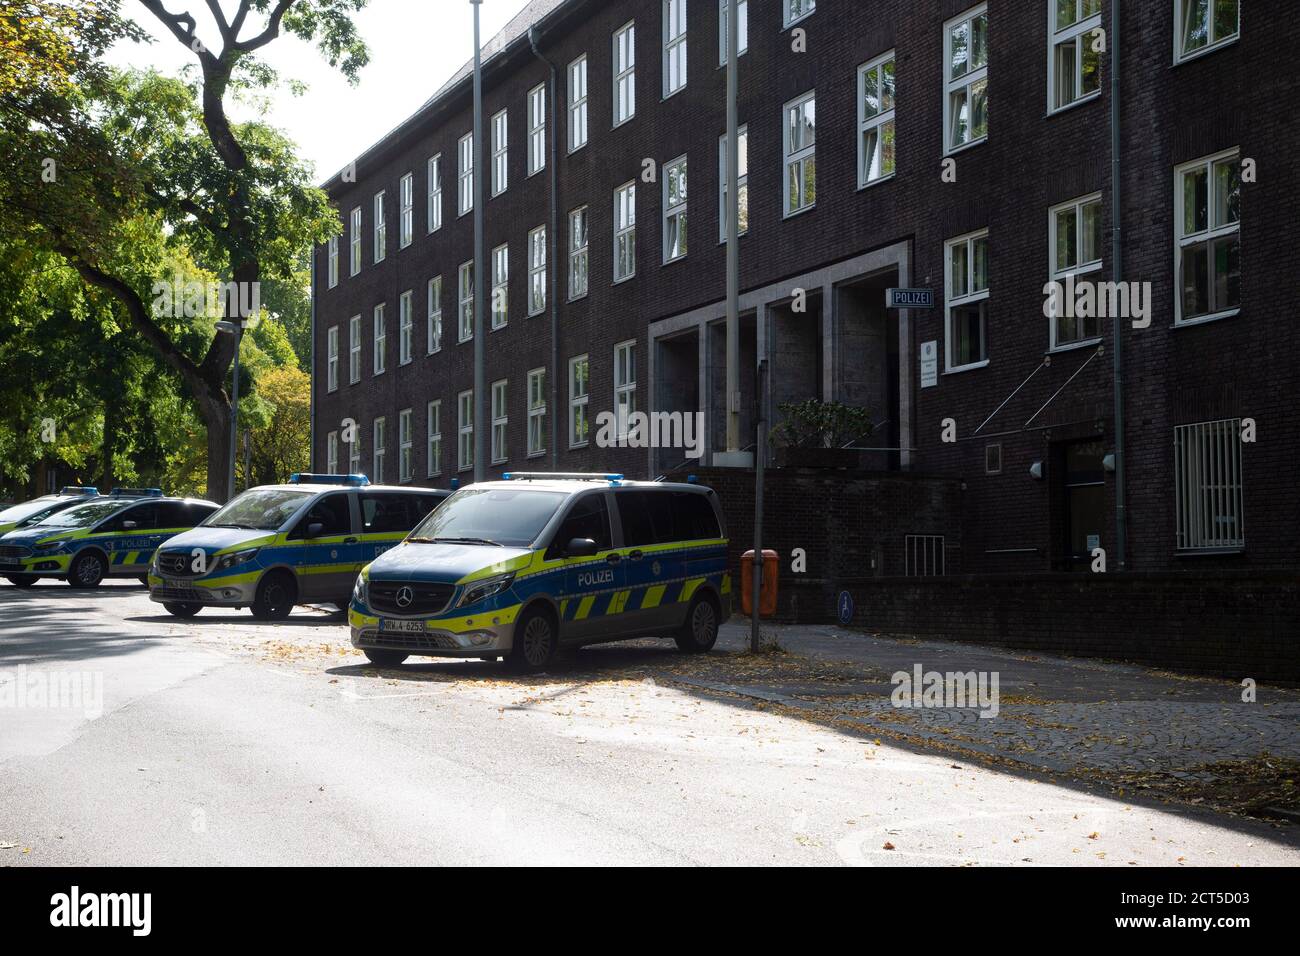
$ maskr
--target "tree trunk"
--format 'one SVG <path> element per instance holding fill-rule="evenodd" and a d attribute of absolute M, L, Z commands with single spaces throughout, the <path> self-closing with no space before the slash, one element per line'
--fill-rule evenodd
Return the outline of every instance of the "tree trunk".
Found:
<path fill-rule="evenodd" d="M 227 502 L 233 495 L 229 483 L 230 456 L 231 452 L 229 431 L 230 427 L 231 407 L 223 391 L 196 396 L 199 414 L 207 430 L 207 477 L 206 498 L 219 503 Z"/>
<path fill-rule="evenodd" d="M 117 442 L 119 429 L 117 411 L 113 402 L 110 400 L 105 402 L 102 444 L 102 477 L 99 483 L 101 492 L 107 494 L 114 486 L 114 452 Z"/>

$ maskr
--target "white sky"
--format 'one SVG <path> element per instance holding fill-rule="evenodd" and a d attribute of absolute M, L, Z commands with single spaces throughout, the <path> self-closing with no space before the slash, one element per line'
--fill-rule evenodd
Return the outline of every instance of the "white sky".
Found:
<path fill-rule="evenodd" d="M 412 114 L 473 54 L 472 8 L 468 0 L 373 0 L 355 19 L 370 52 L 370 64 L 361 71 L 359 84 L 352 88 L 338 71 L 330 67 L 316 49 L 285 33 L 259 52 L 286 79 L 302 81 L 309 88 L 301 98 L 279 89 L 273 96 L 267 121 L 285 131 L 298 145 L 301 158 L 314 166 L 313 181 L 322 182 Z M 171 74 L 196 58 L 135 0 L 125 0 L 121 9 L 157 38 L 153 44 L 118 44 L 108 58 L 117 65 L 150 68 Z M 481 6 L 481 39 L 484 44 L 526 5 L 526 0 L 484 0 Z M 216 48 L 219 37 L 204 0 L 165 0 L 169 12 L 189 11 L 197 20 L 199 38 Z M 246 38 L 261 30 L 252 14 L 240 35 Z M 229 15 L 238 6 L 234 0 L 221 0 Z M 248 118 L 233 108 L 232 118 Z"/>

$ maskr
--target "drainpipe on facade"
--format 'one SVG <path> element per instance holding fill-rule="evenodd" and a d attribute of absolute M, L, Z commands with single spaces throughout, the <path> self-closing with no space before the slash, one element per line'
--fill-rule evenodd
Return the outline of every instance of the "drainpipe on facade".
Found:
<path fill-rule="evenodd" d="M 1121 177 L 1120 74 L 1120 18 L 1121 0 L 1111 0 L 1111 34 L 1109 39 L 1111 55 L 1111 108 L 1110 112 L 1112 165 L 1112 280 L 1118 285 L 1122 280 L 1122 228 Z M 1122 325 L 1127 319 L 1116 317 L 1114 323 L 1113 361 L 1114 365 L 1114 398 L 1116 533 L 1116 548 L 1119 571 L 1127 570 L 1127 523 L 1125 481 L 1125 442 L 1122 346 Z"/>
<path fill-rule="evenodd" d="M 548 229 L 548 255 L 551 355 L 551 368 L 548 374 L 548 407 L 550 422 L 549 435 L 551 468 L 558 471 L 559 432 L 558 427 L 559 412 L 558 387 L 560 346 L 559 339 L 558 299 L 559 295 L 557 243 L 558 239 L 558 190 L 557 145 L 558 128 L 556 117 L 557 71 L 555 64 L 544 56 L 539 49 L 540 31 L 533 25 L 527 33 L 532 53 L 550 69 L 547 96 L 548 153 L 550 196 L 550 221 Z"/>
<path fill-rule="evenodd" d="M 482 76 L 479 11 L 482 0 L 470 0 L 474 15 L 473 122 L 473 197 L 474 253 L 474 390 L 472 406 L 473 424 L 473 481 L 478 482 L 484 480 L 486 469 L 487 438 L 491 425 L 486 414 L 485 333 L 485 311 L 488 306 L 485 293 L 483 220 L 484 214 L 484 180 L 488 173 L 483 164 Z"/>

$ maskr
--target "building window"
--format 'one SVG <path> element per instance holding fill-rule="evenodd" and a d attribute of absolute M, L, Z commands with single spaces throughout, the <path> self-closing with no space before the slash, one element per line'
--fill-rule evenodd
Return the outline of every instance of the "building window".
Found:
<path fill-rule="evenodd" d="M 784 184 L 785 216 L 796 214 L 814 206 L 816 197 L 816 170 L 815 147 L 816 117 L 815 92 L 810 92 L 785 105 L 784 158 Z"/>
<path fill-rule="evenodd" d="M 356 426 L 352 424 L 351 429 L 352 440 L 348 444 L 349 451 L 348 468 L 348 474 L 361 474 L 361 469 L 362 451 L 360 442 L 358 436 L 358 430 Z"/>
<path fill-rule="evenodd" d="M 498 380 L 491 385 L 491 409 L 492 421 L 491 444 L 491 459 L 494 464 L 504 463 L 508 458 L 507 437 L 508 419 L 507 380 Z"/>
<path fill-rule="evenodd" d="M 458 400 L 458 470 L 464 471 L 474 468 L 473 405 L 473 389 L 459 393 Z"/>
<path fill-rule="evenodd" d="M 374 419 L 373 428 L 372 470 L 369 478 L 373 484 L 382 484 L 384 480 L 385 434 L 385 420 L 382 416 Z"/>
<path fill-rule="evenodd" d="M 1002 443 L 992 443 L 985 446 L 985 475 L 997 475 L 1002 473 Z"/>
<path fill-rule="evenodd" d="M 361 325 L 362 321 L 361 316 L 357 315 L 351 318 L 349 322 L 349 384 L 355 384 L 360 381 L 361 355 L 361 340 L 362 332 Z"/>
<path fill-rule="evenodd" d="M 568 66 L 569 112 L 568 151 L 572 153 L 585 145 L 588 140 L 587 109 L 587 59 L 584 54 Z"/>
<path fill-rule="evenodd" d="M 508 186 L 508 110 L 503 110 L 492 117 L 492 180 L 491 184 L 493 197 L 505 192 Z"/>
<path fill-rule="evenodd" d="M 361 246 L 362 212 L 361 207 L 356 207 L 351 210 L 350 217 L 350 230 L 349 234 L 350 246 L 350 276 L 356 276 L 361 270 Z"/>
<path fill-rule="evenodd" d="M 427 408 L 427 462 L 426 467 L 427 475 L 431 477 L 441 474 L 441 438 L 440 415 L 441 403 L 439 399 L 428 403 Z"/>
<path fill-rule="evenodd" d="M 788 28 L 800 20 L 806 17 L 815 11 L 815 0 L 782 0 L 783 10 L 783 28 Z"/>
<path fill-rule="evenodd" d="M 429 158 L 427 166 L 428 191 L 427 202 L 427 212 L 428 232 L 433 233 L 442 227 L 442 190 L 441 167 L 441 154 Z"/>
<path fill-rule="evenodd" d="M 409 482 L 413 476 L 412 410 L 408 408 L 399 412 L 399 482 Z"/>
<path fill-rule="evenodd" d="M 408 173 L 401 178 L 399 185 L 400 205 L 399 236 L 399 247 L 404 248 L 410 245 L 413 239 L 414 215 L 414 179 L 412 173 Z"/>
<path fill-rule="evenodd" d="M 404 365 L 409 363 L 412 359 L 413 347 L 413 292 L 408 290 L 399 296 L 399 363 Z"/>
<path fill-rule="evenodd" d="M 474 157 L 473 136 L 472 131 L 460 139 L 458 147 L 459 162 L 458 183 L 458 209 L 459 215 L 464 215 L 473 209 L 474 195 L 474 172 L 473 167 Z"/>
<path fill-rule="evenodd" d="M 631 416 L 636 410 L 636 377 L 635 340 L 616 344 L 614 348 L 614 398 L 618 438 L 625 438 L 628 434 Z"/>
<path fill-rule="evenodd" d="M 337 431 L 330 431 L 327 436 L 327 474 L 338 474 L 338 458 L 339 452 Z"/>
<path fill-rule="evenodd" d="M 338 237 L 334 236 L 328 240 L 327 253 L 327 264 L 328 288 L 332 288 L 338 285 L 339 277 L 339 244 Z"/>
<path fill-rule="evenodd" d="M 739 235 L 745 235 L 748 231 L 748 184 L 747 180 L 748 166 L 748 139 L 747 126 L 739 126 L 738 131 L 738 211 Z M 727 204 L 728 200 L 728 139 L 725 134 L 719 138 L 719 155 L 720 241 L 725 242 L 728 234 L 729 212 Z"/>
<path fill-rule="evenodd" d="M 1240 158 L 1236 149 L 1230 152 L 1195 161 L 1179 167 L 1176 172 L 1175 221 L 1176 234 L 1175 269 L 1179 292 L 1176 302 L 1176 321 L 1180 323 L 1234 314 L 1240 305 Z"/>
<path fill-rule="evenodd" d="M 542 84 L 530 90 L 528 97 L 528 175 L 532 175 L 542 170 L 546 164 L 546 85 Z"/>
<path fill-rule="evenodd" d="M 386 256 L 386 222 L 384 206 L 385 192 L 381 191 L 374 196 L 373 204 L 374 208 L 374 263 L 381 263 Z"/>
<path fill-rule="evenodd" d="M 633 23 L 629 23 L 614 33 L 613 42 L 613 125 L 617 126 L 631 119 L 635 113 L 635 28 Z"/>
<path fill-rule="evenodd" d="M 623 281 L 635 276 L 636 250 L 635 223 L 636 219 L 635 202 L 635 181 L 616 188 L 614 196 L 614 256 L 613 273 L 615 282 Z"/>
<path fill-rule="evenodd" d="M 683 88 L 687 81 L 687 0 L 664 0 L 663 59 L 663 96 L 667 98 Z"/>
<path fill-rule="evenodd" d="M 588 206 L 583 206 L 570 212 L 569 249 L 569 299 L 575 300 L 586 296 L 588 289 Z"/>
<path fill-rule="evenodd" d="M 373 375 L 380 375 L 386 370 L 386 332 L 385 305 L 381 303 L 374 308 L 373 317 Z"/>
<path fill-rule="evenodd" d="M 569 443 L 571 448 L 585 446 L 588 441 L 589 364 L 588 357 L 586 354 L 569 359 Z"/>
<path fill-rule="evenodd" d="M 528 426 L 527 451 L 529 458 L 544 454 L 546 449 L 546 440 L 545 435 L 547 408 L 547 400 L 545 390 L 545 368 L 528 371 Z"/>
<path fill-rule="evenodd" d="M 547 300 L 547 276 L 546 272 L 547 258 L 547 238 L 545 225 L 531 230 L 528 236 L 528 283 L 529 287 L 528 312 L 530 316 L 545 312 Z"/>
<path fill-rule="evenodd" d="M 664 171 L 664 235 L 663 260 L 665 264 L 684 257 L 687 253 L 687 160 L 684 156 L 667 164 Z"/>
<path fill-rule="evenodd" d="M 946 279 L 946 367 L 950 371 L 978 365 L 987 362 L 987 302 L 989 294 L 987 245 L 988 231 L 985 230 L 949 241 L 946 245 L 945 267 Z"/>
<path fill-rule="evenodd" d="M 728 15 L 729 5 L 737 0 L 719 0 L 719 65 L 726 65 L 728 58 L 728 32 L 729 26 Z M 738 27 L 738 56 L 746 53 L 748 46 L 748 0 L 739 0 L 738 7 L 739 12 Z"/>
<path fill-rule="evenodd" d="M 508 279 L 509 275 L 508 244 L 503 244 L 493 249 L 492 256 L 491 329 L 496 330 L 506 326 L 508 319 Z"/>
<path fill-rule="evenodd" d="M 1180 61 L 1200 54 L 1236 39 L 1239 35 L 1240 15 L 1240 0 L 1176 0 L 1175 36 L 1176 60 Z"/>
<path fill-rule="evenodd" d="M 905 576 L 943 576 L 945 572 L 945 537 L 941 535 L 905 535 Z"/>
<path fill-rule="evenodd" d="M 1049 30 L 1048 72 L 1049 94 L 1049 110 L 1059 110 L 1099 93 L 1101 88 L 1101 56 L 1095 33 L 1101 26 L 1101 0 L 1048 0 Z"/>
<path fill-rule="evenodd" d="M 460 342 L 469 341 L 474 335 L 474 261 L 470 260 L 459 267 L 459 283 L 458 287 L 459 303 L 459 325 L 458 338 Z"/>
<path fill-rule="evenodd" d="M 442 284 L 441 275 L 429 280 L 427 286 L 427 350 L 429 355 L 441 350 L 442 328 L 442 310 L 441 306 Z"/>
<path fill-rule="evenodd" d="M 1049 213 L 1050 281 L 1064 284 L 1069 276 L 1076 276 L 1098 270 L 1102 267 L 1102 240 L 1101 197 L 1099 193 L 1053 207 Z M 1100 320 L 1096 314 L 1087 317 L 1071 316 L 1064 313 L 1077 311 L 1069 307 L 1052 318 L 1051 347 L 1055 348 L 1076 344 L 1101 337 Z"/>
<path fill-rule="evenodd" d="M 1238 550 L 1244 548 L 1241 420 L 1237 418 L 1178 426 L 1174 428 L 1176 519 L 1176 544 L 1179 551 Z"/>
<path fill-rule="evenodd" d="M 945 25 L 945 151 L 950 152 L 986 139 L 988 122 L 988 20 L 986 7 L 981 5 Z"/>
<path fill-rule="evenodd" d="M 327 371 L 327 390 L 331 392 L 336 390 L 338 386 L 339 358 L 338 326 L 331 326 L 328 330 L 327 336 L 328 346 Z"/>
<path fill-rule="evenodd" d="M 895 55 L 892 51 L 861 67 L 858 74 L 858 118 L 859 126 L 858 149 L 858 184 L 860 188 L 893 176 L 895 172 L 896 153 L 895 122 Z"/>

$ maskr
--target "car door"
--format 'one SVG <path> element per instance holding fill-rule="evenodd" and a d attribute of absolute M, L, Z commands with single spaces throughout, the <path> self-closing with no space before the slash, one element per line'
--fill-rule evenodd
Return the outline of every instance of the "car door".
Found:
<path fill-rule="evenodd" d="M 297 576 L 300 599 L 307 601 L 335 601 L 350 592 L 355 577 L 361 539 L 354 526 L 353 495 L 347 491 L 324 493 L 313 500 L 286 537 L 290 559 Z M 313 523 L 322 526 L 316 534 L 309 533 Z"/>
<path fill-rule="evenodd" d="M 616 622 L 626 579 L 622 556 L 613 539 L 607 492 L 602 489 L 583 493 L 572 500 L 547 552 L 547 558 L 562 558 L 565 563 L 562 589 L 558 595 L 562 619 L 560 636 L 563 643 L 579 643 L 617 636 L 620 630 Z M 588 538 L 596 542 L 596 554 L 584 557 L 567 557 L 564 550 L 573 538 Z"/>
<path fill-rule="evenodd" d="M 622 550 L 628 595 L 621 609 L 622 626 L 640 633 L 657 633 L 674 628 L 682 622 L 675 604 L 683 573 L 683 552 L 676 542 L 672 494 L 654 489 L 619 489 L 614 492 L 622 533 Z"/>
<path fill-rule="evenodd" d="M 97 528 L 94 537 L 109 557 L 108 574 L 122 576 L 144 574 L 154 551 L 150 545 L 154 538 L 158 524 L 159 503 L 147 500 L 128 507 Z"/>

